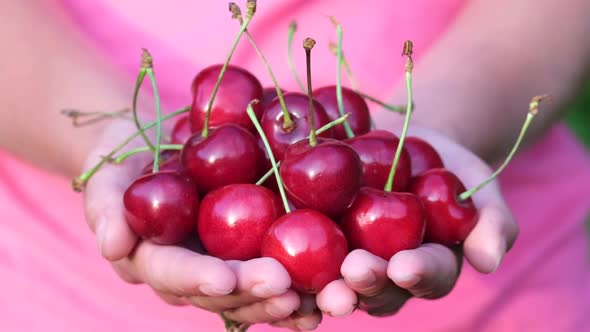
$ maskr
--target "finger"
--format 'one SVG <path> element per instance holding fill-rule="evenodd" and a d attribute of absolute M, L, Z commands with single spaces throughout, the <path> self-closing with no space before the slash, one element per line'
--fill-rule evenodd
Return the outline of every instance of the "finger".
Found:
<path fill-rule="evenodd" d="M 342 276 L 349 287 L 357 293 L 366 296 L 374 296 L 390 281 L 387 277 L 387 268 L 388 262 L 364 250 L 355 250 L 348 254 L 342 265 L 341 270 Z"/>
<path fill-rule="evenodd" d="M 390 279 L 398 286 L 407 290 L 417 297 L 432 299 L 441 297 L 449 293 L 454 286 L 459 274 L 459 263 L 461 259 L 459 253 L 456 253 L 444 246 L 437 244 L 427 243 L 416 249 L 401 251 L 394 255 L 390 261 L 387 272 Z"/>
<path fill-rule="evenodd" d="M 271 324 L 272 326 L 290 329 L 296 331 L 310 331 L 314 330 L 318 327 L 321 322 L 322 318 L 321 311 L 317 310 L 309 315 L 303 315 L 296 313 L 287 318 L 283 320 L 278 321 Z"/>
<path fill-rule="evenodd" d="M 291 280 L 288 273 L 280 263 L 274 259 L 270 258 L 259 258 L 243 262 L 241 261 L 231 261 L 227 262 L 235 274 L 237 279 L 237 288 L 233 293 L 225 296 L 218 297 L 194 296 L 189 299 L 192 304 L 199 307 L 210 311 L 219 312 L 249 305 L 270 298 L 284 294 L 290 288 Z"/>
<path fill-rule="evenodd" d="M 316 299 L 315 295 L 309 294 L 299 294 L 300 296 L 300 300 L 301 304 L 297 311 L 297 313 L 303 316 L 310 315 L 317 311 L 318 307 L 317 309 Z"/>
<path fill-rule="evenodd" d="M 157 295 L 165 302 L 170 305 L 177 306 L 184 306 L 188 305 L 188 303 L 184 298 L 176 296 L 176 295 L 166 293 L 157 291 L 155 291 L 156 295 Z"/>
<path fill-rule="evenodd" d="M 344 280 L 335 280 L 329 284 L 317 295 L 316 299 L 318 307 L 322 312 L 334 317 L 344 317 L 352 314 L 357 304 L 357 294 L 348 286 Z"/>
<path fill-rule="evenodd" d="M 224 312 L 224 315 L 228 318 L 239 322 L 252 324 L 259 323 L 268 323 L 278 321 L 287 318 L 299 308 L 300 304 L 300 299 L 296 292 L 290 290 L 283 294 L 260 302 L 259 302 L 246 306 L 230 310 Z"/>

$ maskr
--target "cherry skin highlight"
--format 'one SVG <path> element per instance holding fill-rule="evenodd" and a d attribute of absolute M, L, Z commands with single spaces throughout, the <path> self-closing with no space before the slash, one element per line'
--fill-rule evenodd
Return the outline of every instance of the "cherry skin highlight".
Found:
<path fill-rule="evenodd" d="M 293 123 L 293 128 L 283 128 L 283 115 L 281 106 L 278 99 L 274 99 L 271 103 L 265 110 L 262 116 L 261 125 L 268 140 L 275 158 L 278 161 L 282 160 L 285 152 L 288 146 L 298 141 L 307 138 L 310 132 L 310 126 L 308 117 L 309 111 L 309 103 L 308 96 L 300 93 L 287 93 L 283 96 Z M 314 115 L 316 130 L 330 122 L 321 104 L 314 100 Z M 321 137 L 332 138 L 332 130 L 328 130 L 319 135 Z"/>
<path fill-rule="evenodd" d="M 396 135 L 383 131 L 371 132 L 367 134 L 354 137 L 345 141 L 348 144 L 353 148 L 360 158 L 363 168 L 362 185 L 383 190 L 388 178 L 399 141 Z M 397 167 L 392 189 L 394 191 L 405 191 L 409 183 L 411 171 L 411 164 L 409 155 L 404 146 Z"/>
<path fill-rule="evenodd" d="M 123 199 L 125 210 L 125 219 L 134 232 L 143 239 L 148 239 L 156 243 L 165 245 L 176 244 L 188 238 L 193 233 L 199 207 L 199 198 L 196 187 L 189 179 L 171 170 L 144 175 L 136 179 L 125 192 Z"/>
<path fill-rule="evenodd" d="M 176 122 L 173 128 L 171 135 L 171 144 L 184 144 L 192 135 L 189 116 L 188 115 L 180 118 Z"/>
<path fill-rule="evenodd" d="M 251 131 L 256 131 L 245 110 L 250 102 L 254 99 L 262 100 L 263 94 L 263 90 L 261 85 L 257 78 L 252 74 L 244 69 L 235 66 L 229 65 L 221 82 L 219 89 L 212 106 L 209 123 L 211 128 L 230 123 L 237 124 Z M 202 131 L 209 101 L 220 72 L 223 65 L 217 64 L 206 68 L 199 72 L 193 81 L 192 86 L 193 100 L 190 112 L 190 119 L 192 132 Z M 261 104 L 255 104 L 253 108 L 258 118 L 262 115 L 263 109 Z"/>
<path fill-rule="evenodd" d="M 369 132 L 371 124 L 369 109 L 364 99 L 354 91 L 348 88 L 342 87 L 342 97 L 344 114 L 351 113 L 347 120 L 354 134 L 359 135 L 364 134 Z M 313 97 L 323 106 L 330 121 L 337 120 L 340 116 L 337 98 L 337 86 L 326 86 L 313 91 Z M 341 140 L 347 139 L 347 137 L 344 126 L 338 126 L 334 128 L 334 138 Z"/>
<path fill-rule="evenodd" d="M 264 159 L 264 154 L 260 149 L 253 134 L 238 125 L 227 124 L 210 131 L 208 138 L 202 138 L 198 132 L 188 140 L 181 153 L 181 161 L 186 174 L 196 183 L 200 190 L 204 193 L 229 184 L 242 183 L 254 183 L 261 175 Z"/>
<path fill-rule="evenodd" d="M 267 188 L 251 184 L 231 184 L 217 189 L 207 194 L 202 201 L 198 217 L 198 235 L 204 247 L 210 255 L 226 260 L 247 260 L 259 257 L 262 239 L 271 225 L 284 213 L 284 209 L 278 196 Z"/>
<path fill-rule="evenodd" d="M 405 141 L 404 146 L 408 152 L 411 160 L 412 176 L 416 176 L 427 170 L 435 168 L 443 168 L 444 166 L 442 159 L 436 150 L 427 142 L 417 137 L 407 137 Z"/>
<path fill-rule="evenodd" d="M 420 198 L 424 205 L 426 214 L 426 225 L 425 242 L 432 242 L 450 246 L 459 244 L 465 240 L 468 235 L 475 226 L 477 221 L 477 210 L 471 198 L 459 202 L 458 195 L 465 191 L 465 187 L 455 174 L 443 168 L 437 169 L 430 169 L 414 178 L 410 187 L 410 191 Z"/>
<path fill-rule="evenodd" d="M 343 142 L 332 139 L 317 139 L 317 146 L 311 146 L 306 138 L 290 146 L 286 151 L 280 169 L 280 174 L 290 201 L 298 208 L 314 209 L 332 218 L 338 218 L 351 205 L 361 185 L 362 169 L 361 161 L 353 149 Z"/>
<path fill-rule="evenodd" d="M 347 242 L 343 233 L 331 219 L 314 210 L 301 209 L 296 210 L 281 217 L 270 227 L 263 240 L 261 253 L 263 257 L 272 257 L 281 263 L 290 274 L 292 281 L 292 288 L 300 292 L 317 294 L 329 283 L 340 278 L 340 268 L 348 252 Z"/>
<path fill-rule="evenodd" d="M 363 249 L 388 261 L 399 251 L 417 248 L 423 241 L 426 223 L 424 209 L 421 201 L 415 195 L 408 193 L 386 192 L 382 190 L 366 187 L 362 187 L 351 207 L 347 210 L 342 219 L 341 224 L 342 229 L 345 234 L 351 249 Z"/>

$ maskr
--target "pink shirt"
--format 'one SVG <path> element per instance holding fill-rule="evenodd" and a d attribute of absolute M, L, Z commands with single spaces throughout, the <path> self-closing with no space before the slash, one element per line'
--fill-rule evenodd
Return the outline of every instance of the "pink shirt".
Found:
<path fill-rule="evenodd" d="M 346 319 L 324 318 L 320 331 L 567 331 L 590 330 L 587 308 L 590 303 L 590 267 L 588 240 L 583 221 L 590 209 L 590 159 L 563 126 L 556 126 L 539 142 L 521 153 L 501 178 L 506 197 L 521 226 L 520 238 L 495 275 L 480 275 L 466 264 L 456 287 L 450 295 L 437 301 L 411 300 L 395 317 L 376 319 L 359 312 Z M 0 314 L 0 330 L 7 331 L 178 331 L 222 331 L 222 324 L 217 316 L 197 309 L 172 307 L 163 303 L 145 286 L 129 286 L 119 279 L 98 253 L 93 235 L 84 223 L 81 196 L 70 191 L 69 181 L 41 172 L 0 152 Z M 412 39 L 417 46 L 417 60 L 446 29 L 463 5 L 461 0 L 434 1 L 416 0 L 409 2 L 380 0 L 343 2 L 336 0 L 313 1 L 285 0 L 281 1 L 259 1 L 259 10 L 251 29 L 286 90 L 296 87 L 286 64 L 286 34 L 288 22 L 296 18 L 300 24 L 296 40 L 312 35 L 319 43 L 314 56 L 314 80 L 316 86 L 333 82 L 336 65 L 326 48 L 327 42 L 335 39 L 333 29 L 323 14 L 328 13 L 337 17 L 345 28 L 345 50 L 363 89 L 379 96 L 387 96 L 403 69 L 399 47 L 405 39 Z M 139 49 L 146 46 L 155 57 L 162 97 L 171 109 L 188 104 L 190 81 L 197 71 L 206 65 L 223 61 L 238 25 L 228 18 L 226 1 L 167 0 L 165 5 L 155 1 L 84 1 L 62 0 L 64 9 L 102 52 L 129 74 L 130 89 L 137 71 Z M 261 64 L 246 44 L 238 48 L 233 62 L 252 70 L 268 86 L 269 80 Z M 251 331 L 271 331 L 271 326 L 254 326 Z M 303 68 L 302 57 L 297 57 L 299 68 Z"/>

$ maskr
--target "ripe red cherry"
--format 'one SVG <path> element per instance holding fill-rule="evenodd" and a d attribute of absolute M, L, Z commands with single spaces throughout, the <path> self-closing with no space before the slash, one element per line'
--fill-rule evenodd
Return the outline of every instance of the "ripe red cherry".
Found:
<path fill-rule="evenodd" d="M 344 113 L 351 113 L 347 120 L 354 134 L 359 135 L 369 132 L 371 125 L 370 113 L 367 105 L 364 99 L 354 91 L 348 88 L 342 87 L 342 96 Z M 336 120 L 340 116 L 337 99 L 337 86 L 326 86 L 313 91 L 313 97 L 323 106 L 330 121 Z M 347 138 L 344 126 L 338 126 L 334 128 L 334 138 L 342 140 Z"/>
<path fill-rule="evenodd" d="M 284 184 L 287 195 L 292 203 L 299 208 L 313 209 L 333 218 L 339 217 L 349 207 L 361 186 L 362 168 L 361 162 L 358 156 L 352 148 L 343 142 L 332 139 L 317 139 L 317 146 L 311 146 L 306 138 L 288 147 L 280 168 L 280 174 Z"/>
<path fill-rule="evenodd" d="M 363 135 L 365 137 L 378 137 L 389 138 L 393 138 L 400 139 L 396 135 L 389 131 L 380 129 L 375 129 Z"/>
<path fill-rule="evenodd" d="M 474 227 L 477 221 L 477 210 L 471 198 L 461 201 L 458 199 L 458 195 L 465 191 L 465 187 L 455 174 L 443 168 L 437 169 L 430 169 L 414 178 L 411 184 L 410 191 L 420 198 L 424 205 L 427 218 L 425 219 L 427 223 L 425 237 L 425 242 L 432 242 L 450 246 L 458 244 L 465 240 L 465 239 Z"/>
<path fill-rule="evenodd" d="M 231 184 L 217 189 L 207 194 L 202 201 L 198 217 L 198 235 L 204 247 L 210 255 L 226 260 L 246 260 L 260 257 L 260 251 L 262 239 L 272 223 L 284 214 L 284 209 L 278 196 L 268 189 L 263 187 L 251 184 Z"/>
<path fill-rule="evenodd" d="M 263 96 L 261 102 L 261 108 L 266 109 L 274 99 L 278 97 L 276 90 L 276 88 L 272 87 L 268 87 L 263 89 Z M 281 89 L 280 89 L 283 94 L 285 93 L 285 90 Z"/>
<path fill-rule="evenodd" d="M 343 233 L 332 220 L 316 211 L 303 209 L 296 210 L 281 217 L 270 227 L 263 240 L 261 253 L 263 257 L 272 257 L 281 263 L 290 274 L 292 281 L 292 288 L 298 291 L 313 294 L 320 292 L 326 285 L 340 277 L 340 268 L 348 252 L 347 242 Z"/>
<path fill-rule="evenodd" d="M 200 132 L 193 135 L 186 143 L 181 153 L 181 161 L 185 171 L 197 185 L 201 191 L 205 193 L 217 188 L 230 184 L 239 183 L 253 183 L 259 178 L 263 164 L 264 156 L 258 145 L 254 135 L 238 125 L 227 124 L 210 131 L 208 138 L 202 138 Z"/>
<path fill-rule="evenodd" d="M 182 173 L 182 164 L 181 164 L 179 151 L 173 150 L 166 150 L 161 155 L 159 171 L 173 171 L 177 172 Z M 153 168 L 153 161 L 146 165 L 143 169 L 141 174 L 144 175 L 151 173 Z"/>
<path fill-rule="evenodd" d="M 245 111 L 249 103 L 254 99 L 262 99 L 263 96 L 261 84 L 253 74 L 241 68 L 229 65 L 225 73 L 214 101 L 210 116 L 209 127 L 217 127 L 223 124 L 232 123 L 237 124 L 253 132 L 254 128 Z M 193 101 L 190 113 L 191 128 L 193 132 L 202 130 L 206 114 L 207 106 L 222 67 L 222 65 L 213 65 L 202 70 L 195 78 L 192 83 Z M 258 118 L 262 115 L 263 110 L 262 106 L 258 104 L 259 105 L 252 105 Z"/>
<path fill-rule="evenodd" d="M 351 249 L 363 249 L 386 260 L 390 259 L 393 255 L 402 250 L 415 249 L 422 243 L 426 226 L 425 221 L 424 207 L 418 197 L 410 193 L 387 192 L 379 189 L 364 187 L 360 191 L 351 207 L 347 210 L 342 219 L 341 224 L 342 229 L 345 234 Z"/>
<path fill-rule="evenodd" d="M 372 132 L 355 137 L 344 141 L 353 148 L 360 158 L 363 169 L 362 184 L 366 186 L 382 190 L 386 184 L 397 148 L 399 140 L 395 135 L 384 131 Z M 411 171 L 411 165 L 410 158 L 404 146 L 399 160 L 393 184 L 393 191 L 404 191 L 407 187 L 409 182 Z"/>
<path fill-rule="evenodd" d="M 283 128 L 283 115 L 281 106 L 279 100 L 275 99 L 265 110 L 261 120 L 261 125 L 270 144 L 273 153 L 277 161 L 282 160 L 287 147 L 292 144 L 307 137 L 310 132 L 310 128 L 308 116 L 309 112 L 309 103 L 308 96 L 300 93 L 285 93 L 284 99 L 294 124 L 292 128 L 286 129 Z M 321 104 L 316 101 L 313 101 L 316 130 L 330 122 Z M 328 130 L 318 136 L 328 138 L 332 137 L 332 130 Z"/>
<path fill-rule="evenodd" d="M 128 188 L 124 194 L 125 217 L 128 224 L 138 236 L 160 244 L 173 244 L 178 243 L 186 239 L 193 233 L 199 206 L 199 199 L 196 186 L 187 178 L 171 170 L 144 175 L 136 179 Z"/>
<path fill-rule="evenodd" d="M 429 169 L 438 168 L 443 168 L 444 165 L 440 156 L 434 148 L 427 142 L 417 137 L 407 137 L 405 141 L 404 146 L 408 152 L 411 160 L 412 176 L 416 176 Z"/>
<path fill-rule="evenodd" d="M 184 116 L 180 118 L 175 124 L 172 131 L 171 136 L 171 144 L 183 144 L 192 136 L 192 132 L 190 127 L 189 116 Z"/>

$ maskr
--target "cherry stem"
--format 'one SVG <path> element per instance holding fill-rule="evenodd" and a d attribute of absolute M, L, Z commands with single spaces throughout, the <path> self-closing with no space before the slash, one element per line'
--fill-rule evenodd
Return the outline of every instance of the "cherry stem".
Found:
<path fill-rule="evenodd" d="M 230 61 L 241 38 L 241 37 L 246 30 L 252 19 L 256 9 L 256 4 L 254 0 L 249 0 L 247 6 L 247 11 L 246 18 L 243 22 L 239 31 L 233 43 L 229 54 L 224 63 L 220 72 L 216 83 L 213 89 L 212 94 L 207 105 L 206 112 L 206 116 L 204 122 L 204 126 L 202 132 L 202 137 L 204 138 L 208 137 L 209 129 L 209 125 L 210 115 L 216 95 L 219 89 L 220 85 L 228 66 Z"/>
<path fill-rule="evenodd" d="M 75 127 L 81 127 L 87 125 L 93 124 L 105 119 L 112 118 L 131 119 L 126 115 L 130 110 L 129 108 L 125 108 L 120 110 L 111 112 L 104 112 L 100 111 L 86 112 L 74 109 L 62 109 L 61 114 L 67 117 L 72 119 L 72 125 Z M 86 121 L 80 121 L 80 118 L 86 118 Z"/>
<path fill-rule="evenodd" d="M 72 185 L 73 189 L 77 192 L 81 192 L 84 186 L 99 169 L 106 163 L 112 159 L 114 155 L 121 151 L 124 147 L 140 135 L 141 132 L 152 128 L 157 125 L 157 121 L 153 121 L 141 127 L 142 131 L 139 130 L 128 137 L 121 143 L 105 156 L 94 166 L 91 169 L 75 178 L 72 181 Z M 179 115 L 185 113 L 189 112 L 190 106 L 185 107 L 162 117 L 162 121 L 174 118 Z"/>
<path fill-rule="evenodd" d="M 491 174 L 488 178 L 478 185 L 460 194 L 457 198 L 461 201 L 466 200 L 473 196 L 473 195 L 492 181 L 501 173 L 510 162 L 516 153 L 532 121 L 537 114 L 541 101 L 549 97 L 546 95 L 541 95 L 539 96 L 535 96 L 531 101 L 529 106 L 529 110 L 526 117 L 516 141 L 507 157 L 497 170 Z"/>
<path fill-rule="evenodd" d="M 412 113 L 412 102 L 413 98 L 412 91 L 412 79 L 413 59 L 412 61 L 413 45 L 409 40 L 404 43 L 403 55 L 407 56 L 406 68 L 405 73 L 405 78 L 407 90 L 407 99 L 408 97 L 405 119 L 401 134 L 399 140 L 398 145 L 387 181 L 385 186 L 384 191 L 391 192 L 396 171 L 406 137 Z"/>
<path fill-rule="evenodd" d="M 288 64 L 293 75 L 300 89 L 304 93 L 306 93 L 306 89 L 301 80 L 297 72 L 294 60 L 293 58 L 292 47 L 294 35 L 297 29 L 297 23 L 294 21 L 290 23 L 288 33 Z"/>
<path fill-rule="evenodd" d="M 348 113 L 343 116 L 336 119 L 316 130 L 316 134 L 320 134 L 338 125 L 340 125 L 345 122 L 347 118 L 352 114 Z M 264 183 L 273 173 L 273 168 L 270 168 L 255 184 L 260 185 Z M 281 162 L 279 161 L 276 165 L 280 166 Z"/>
<path fill-rule="evenodd" d="M 142 138 L 148 147 L 153 151 L 155 151 L 155 148 L 145 133 L 141 130 L 142 126 L 139 120 L 137 112 L 137 101 L 140 88 L 147 73 L 147 70 L 153 68 L 153 58 L 145 48 L 142 49 L 141 62 L 141 67 L 135 86 L 133 96 L 132 105 L 132 109 L 133 119 L 137 129 L 139 130 Z"/>
<path fill-rule="evenodd" d="M 310 38 L 306 38 L 303 43 L 306 54 L 307 81 L 307 90 L 309 105 L 309 111 L 308 118 L 310 127 L 309 142 L 310 146 L 316 146 L 317 144 L 315 125 L 314 109 L 312 92 L 311 65 L 311 51 L 315 44 L 315 40 Z"/>
<path fill-rule="evenodd" d="M 250 103 L 247 108 L 247 113 L 254 125 L 260 136 L 262 140 L 269 158 L 271 162 L 273 171 L 275 175 L 282 201 L 284 205 L 285 211 L 287 213 L 291 212 L 287 199 L 281 177 L 279 173 L 277 162 L 272 152 L 270 145 L 266 136 L 256 116 L 252 107 L 252 103 L 258 102 L 258 99 Z"/>
<path fill-rule="evenodd" d="M 289 113 L 280 87 L 272 69 L 270 65 L 265 57 L 259 48 L 249 31 L 245 29 L 245 33 L 247 38 L 254 49 L 265 66 L 270 76 L 274 86 L 280 103 L 282 108 L 283 118 L 283 129 L 287 130 L 292 128 L 294 124 Z M 233 18 L 238 20 L 239 24 L 243 24 L 243 20 L 239 6 L 232 2 L 228 5 Z"/>
<path fill-rule="evenodd" d="M 150 147 L 144 146 L 146 147 L 141 147 L 133 149 L 121 154 L 113 159 L 112 163 L 117 164 L 119 164 L 123 162 L 130 157 L 139 153 L 151 151 Z M 178 150 L 178 151 L 182 150 L 183 146 L 184 145 L 176 144 L 161 144 L 160 147 L 160 151 L 169 150 Z"/>
<path fill-rule="evenodd" d="M 240 323 L 232 320 L 228 318 L 222 313 L 220 315 L 224 323 L 225 328 L 226 332 L 245 332 L 249 329 L 250 325 L 246 323 Z"/>
<path fill-rule="evenodd" d="M 155 173 L 159 171 L 160 156 L 160 148 L 162 136 L 162 114 L 160 98 L 156 80 L 154 71 L 153 66 L 146 69 L 146 71 L 150 79 L 153 90 L 156 112 L 156 143 L 154 151 L 154 163 L 153 167 L 152 172 Z M 149 55 L 145 49 L 144 48 L 144 52 Z M 142 130 L 140 127 L 139 129 L 141 132 Z"/>
<path fill-rule="evenodd" d="M 334 17 L 330 17 L 330 19 L 336 28 L 337 36 L 337 77 L 337 97 L 338 109 L 341 116 L 344 115 L 344 108 L 342 92 L 342 84 L 341 80 L 342 74 L 342 69 L 343 53 L 342 49 L 343 35 L 343 31 L 342 27 L 339 23 Z M 348 138 L 354 137 L 354 134 L 347 120 L 344 125 L 345 132 Z"/>

